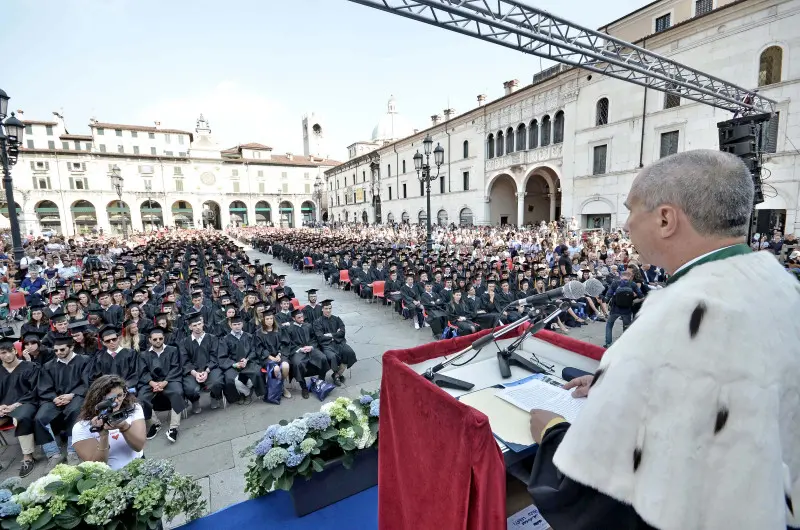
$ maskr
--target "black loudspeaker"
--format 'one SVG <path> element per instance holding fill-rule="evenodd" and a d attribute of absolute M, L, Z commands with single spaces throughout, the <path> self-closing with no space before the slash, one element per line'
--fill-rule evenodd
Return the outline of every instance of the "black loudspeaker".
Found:
<path fill-rule="evenodd" d="M 754 205 L 764 202 L 761 178 L 761 154 L 763 150 L 761 143 L 763 138 L 762 129 L 770 120 L 772 115 L 768 113 L 745 116 L 718 123 L 719 147 L 721 151 L 733 154 L 741 159 L 748 168 L 752 176 L 755 190 Z"/>

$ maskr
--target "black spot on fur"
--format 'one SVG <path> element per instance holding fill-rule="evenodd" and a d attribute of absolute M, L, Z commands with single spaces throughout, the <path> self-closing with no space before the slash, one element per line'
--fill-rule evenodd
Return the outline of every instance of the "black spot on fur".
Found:
<path fill-rule="evenodd" d="M 698 331 L 706 310 L 705 304 L 701 302 L 693 311 L 690 320 L 689 327 L 691 339 L 697 335 Z"/>
<path fill-rule="evenodd" d="M 633 467 L 634 471 L 637 471 L 642 459 L 642 449 L 638 448 L 637 447 L 634 451 L 633 456 Z"/>
<path fill-rule="evenodd" d="M 791 514 L 794 515 L 793 506 L 792 500 L 790 496 L 787 494 L 785 497 L 786 504 Z"/>
<path fill-rule="evenodd" d="M 717 434 L 723 429 L 726 424 L 729 415 L 729 411 L 725 408 L 721 408 L 717 413 L 715 424 L 714 433 Z"/>
<path fill-rule="evenodd" d="M 591 383 L 589 388 L 591 389 L 598 381 L 600 377 L 604 374 L 604 369 L 600 368 L 596 372 L 593 377 L 593 379 Z"/>

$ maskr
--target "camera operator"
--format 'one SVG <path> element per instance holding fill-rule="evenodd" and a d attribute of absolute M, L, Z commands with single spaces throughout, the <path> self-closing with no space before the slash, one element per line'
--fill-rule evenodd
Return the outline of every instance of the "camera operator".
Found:
<path fill-rule="evenodd" d="M 102 375 L 92 384 L 87 393 L 81 410 L 78 422 L 74 425 L 72 435 L 73 445 L 79 457 L 84 461 L 94 461 L 107 463 L 112 469 L 120 469 L 136 458 L 142 458 L 146 432 L 143 409 L 134 396 L 127 391 L 125 382 L 121 377 L 114 375 Z"/>

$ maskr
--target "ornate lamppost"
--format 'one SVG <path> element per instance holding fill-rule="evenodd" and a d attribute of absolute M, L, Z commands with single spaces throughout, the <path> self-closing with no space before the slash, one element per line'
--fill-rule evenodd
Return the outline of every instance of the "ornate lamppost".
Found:
<path fill-rule="evenodd" d="M 430 183 L 439 177 L 440 168 L 444 160 L 444 149 L 437 143 L 436 149 L 433 149 L 434 161 L 437 171 L 436 175 L 431 174 L 430 156 L 433 140 L 428 134 L 423 141 L 424 159 L 423 164 L 423 156 L 418 150 L 413 158 L 419 181 L 425 183 L 427 204 L 427 232 L 426 247 L 429 254 L 432 250 L 431 208 L 430 195 Z"/>
<path fill-rule="evenodd" d="M 124 179 L 121 175 L 121 169 L 115 164 L 111 169 L 110 177 L 112 186 L 116 191 L 118 198 L 118 208 L 122 217 L 123 231 L 123 236 L 127 241 L 128 235 L 127 217 L 124 210 L 122 199 L 122 192 L 124 184 Z"/>
<path fill-rule="evenodd" d="M 22 246 L 19 223 L 14 196 L 10 167 L 16 164 L 18 158 L 19 148 L 22 142 L 25 126 L 13 113 L 7 118 L 8 103 L 11 98 L 0 88 L 0 156 L 2 160 L 3 178 L 9 220 L 11 230 L 14 260 L 18 265 L 24 254 Z"/>
<path fill-rule="evenodd" d="M 312 196 L 315 200 L 317 217 L 316 221 L 321 223 L 321 206 L 322 202 L 323 190 L 324 185 L 320 176 L 318 175 L 316 178 L 314 185 L 314 190 Z"/>

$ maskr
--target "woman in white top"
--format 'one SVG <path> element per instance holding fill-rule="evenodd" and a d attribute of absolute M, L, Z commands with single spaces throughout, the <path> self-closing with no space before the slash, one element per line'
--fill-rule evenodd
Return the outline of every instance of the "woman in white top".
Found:
<path fill-rule="evenodd" d="M 103 375 L 92 384 L 87 393 L 79 417 L 79 421 L 73 426 L 72 439 L 73 446 L 81 460 L 107 463 L 113 469 L 120 469 L 133 460 L 143 456 L 143 449 L 146 439 L 146 431 L 143 410 L 133 394 L 128 393 L 123 379 L 115 375 Z M 106 400 L 113 400 L 113 411 L 131 410 L 125 419 L 111 425 L 97 417 L 96 406 Z M 100 430 L 92 433 L 92 427 Z"/>

